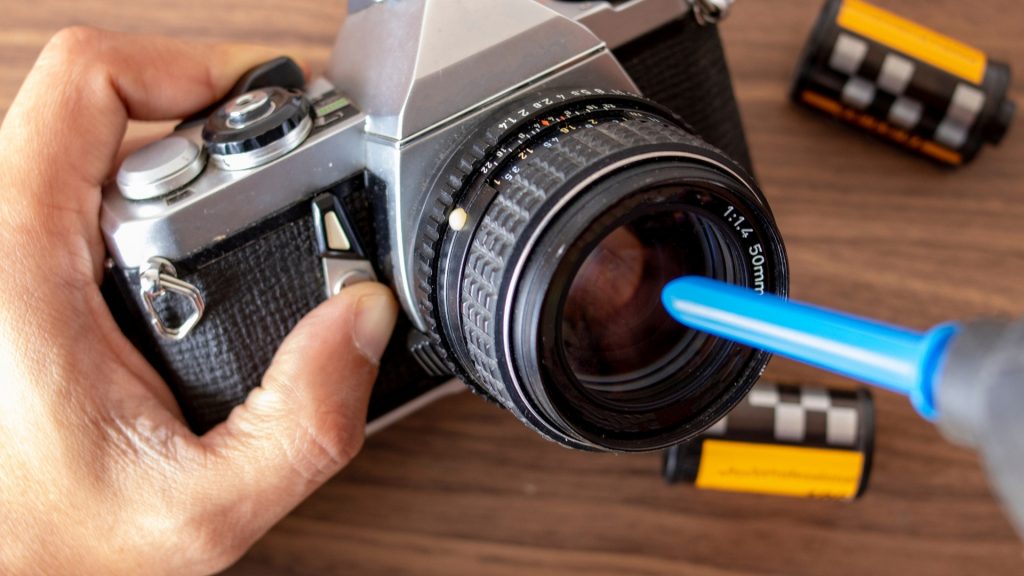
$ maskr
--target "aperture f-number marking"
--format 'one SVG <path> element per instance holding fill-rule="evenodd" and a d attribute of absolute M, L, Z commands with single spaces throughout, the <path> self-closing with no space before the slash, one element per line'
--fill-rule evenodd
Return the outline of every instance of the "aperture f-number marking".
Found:
<path fill-rule="evenodd" d="M 730 205 L 724 212 L 724 216 L 727 222 L 733 226 L 741 235 L 745 239 L 749 237 L 749 235 L 753 233 L 753 229 L 743 227 L 742 225 L 746 219 L 735 211 L 734 207 Z"/>
<path fill-rule="evenodd" d="M 750 246 L 747 251 L 752 275 L 751 279 L 752 281 L 751 287 L 759 294 L 764 294 L 766 290 L 766 280 L 765 267 L 766 259 L 762 244 L 757 243 Z M 730 205 L 724 210 L 723 215 L 724 219 L 737 231 L 738 231 L 743 239 L 747 239 L 754 231 L 750 228 L 743 227 L 743 223 L 747 220 L 737 212 L 734 206 Z"/>

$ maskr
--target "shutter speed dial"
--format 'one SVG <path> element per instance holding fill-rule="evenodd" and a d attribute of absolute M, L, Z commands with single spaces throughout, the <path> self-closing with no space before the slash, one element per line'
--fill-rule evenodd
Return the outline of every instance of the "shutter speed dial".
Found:
<path fill-rule="evenodd" d="M 276 87 L 268 87 L 251 91 L 231 99 L 210 115 L 203 129 L 203 139 L 213 164 L 224 170 L 245 170 L 266 164 L 290 152 L 304 141 L 312 129 L 311 105 L 301 93 Z"/>

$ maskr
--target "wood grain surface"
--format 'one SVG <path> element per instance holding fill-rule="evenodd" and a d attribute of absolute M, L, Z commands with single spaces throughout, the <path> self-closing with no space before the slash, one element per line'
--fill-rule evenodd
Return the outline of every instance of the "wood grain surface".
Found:
<path fill-rule="evenodd" d="M 504 412 L 467 394 L 445 400 L 370 439 L 360 457 L 273 530 L 229 573 L 236 574 L 577 574 L 581 575 L 754 574 L 1024 574 L 1024 549 L 992 499 L 976 457 L 947 443 L 900 398 L 878 393 L 877 452 L 870 487 L 864 499 L 852 504 L 706 492 L 661 483 L 658 457 L 597 455 L 570 452 L 540 439 Z M 944 170 L 788 104 L 787 88 L 800 49 L 820 5 L 818 0 L 742 0 L 724 27 L 725 41 L 759 175 L 792 255 L 792 293 L 798 298 L 921 328 L 946 319 L 997 313 L 1018 314 L 1024 307 L 1024 127 L 1017 125 L 1000 148 L 985 150 L 975 164 L 958 171 Z M 0 109 L 5 111 L 42 45 L 59 28 L 75 23 L 201 40 L 269 43 L 322 67 L 344 7 L 333 0 L 0 0 Z M 1024 71 L 1024 6 L 1017 0 L 877 0 L 880 4 L 977 46 Z M 849 385 L 840 379 L 776 359 L 767 376 L 785 382 Z M 1013 96 L 1024 104 L 1019 82 Z"/>

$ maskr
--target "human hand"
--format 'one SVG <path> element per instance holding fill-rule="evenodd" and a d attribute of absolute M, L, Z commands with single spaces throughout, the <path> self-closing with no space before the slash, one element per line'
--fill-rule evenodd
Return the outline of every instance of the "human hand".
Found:
<path fill-rule="evenodd" d="M 0 573 L 192 574 L 219 571 L 234 562 L 271 526 L 352 459 L 361 446 L 370 389 L 397 313 L 393 297 L 379 284 L 362 284 L 348 288 L 310 313 L 283 342 L 260 386 L 220 425 L 199 438 L 189 431 L 166 384 L 118 329 L 99 291 L 105 250 L 98 223 L 101 185 L 114 168 L 128 119 L 157 120 L 180 118 L 219 99 L 243 71 L 278 54 L 265 49 L 191 44 L 80 29 L 63 30 L 46 46 L 0 127 L 0 250 L 5 264 L 0 280 L 0 569 Z"/>

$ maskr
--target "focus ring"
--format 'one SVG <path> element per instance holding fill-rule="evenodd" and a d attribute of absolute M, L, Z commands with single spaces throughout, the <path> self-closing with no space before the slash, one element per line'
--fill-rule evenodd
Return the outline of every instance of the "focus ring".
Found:
<path fill-rule="evenodd" d="M 501 360 L 497 346 L 500 336 L 499 308 L 503 305 L 501 289 L 517 244 L 527 234 L 530 224 L 556 195 L 561 197 L 565 184 L 609 155 L 652 144 L 691 143 L 704 147 L 708 145 L 677 127 L 641 118 L 630 118 L 615 122 L 608 122 L 570 132 L 550 146 L 538 147 L 535 153 L 517 164 L 518 172 L 509 180 L 504 182 L 499 193 L 486 211 L 477 229 L 471 245 L 464 274 L 461 295 L 464 335 L 470 358 L 483 385 L 507 407 L 513 408 L 501 370 Z"/>

